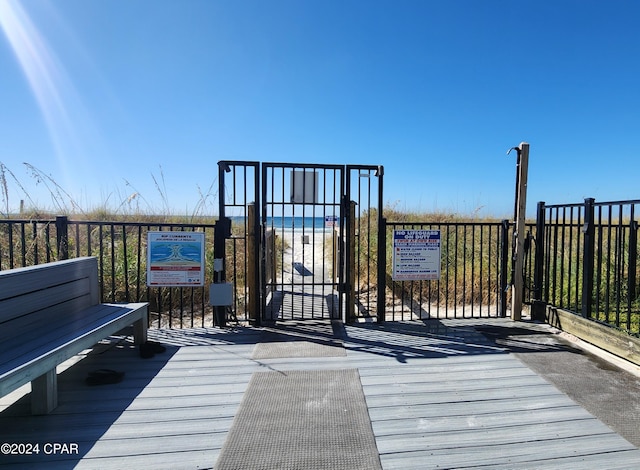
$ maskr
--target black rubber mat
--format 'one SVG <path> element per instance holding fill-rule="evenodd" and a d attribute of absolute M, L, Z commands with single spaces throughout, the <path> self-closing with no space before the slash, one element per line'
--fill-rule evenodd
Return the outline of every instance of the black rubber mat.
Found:
<path fill-rule="evenodd" d="M 215 468 L 219 470 L 236 469 L 292 469 L 373 470 L 381 468 L 379 457 L 366 405 L 358 371 L 354 369 L 338 370 L 271 372 L 254 373 L 220 454 Z"/>
<path fill-rule="evenodd" d="M 283 358 L 306 357 L 331 357 L 346 356 L 346 352 L 341 344 L 326 344 L 309 341 L 300 340 L 298 341 L 270 342 L 257 344 L 254 349 L 252 356 L 253 359 L 268 359 Z"/>
<path fill-rule="evenodd" d="M 265 359 L 307 357 L 335 357 L 346 356 L 346 352 L 343 346 L 341 326 L 328 320 L 306 320 L 304 321 L 283 321 L 272 327 L 266 327 L 261 335 L 260 341 L 255 347 L 252 355 L 252 359 Z"/>

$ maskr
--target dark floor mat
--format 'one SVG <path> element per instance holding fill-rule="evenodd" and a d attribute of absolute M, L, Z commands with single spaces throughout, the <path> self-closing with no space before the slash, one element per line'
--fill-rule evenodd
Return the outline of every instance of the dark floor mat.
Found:
<path fill-rule="evenodd" d="M 333 357 L 346 356 L 346 350 L 339 344 L 325 344 L 309 341 L 298 340 L 300 341 L 269 342 L 256 344 L 252 356 L 253 359 L 270 359 L 283 358 L 306 357 Z"/>
<path fill-rule="evenodd" d="M 341 327 L 334 322 L 323 320 L 318 321 L 290 321 L 280 322 L 272 327 L 265 328 L 261 336 L 260 341 L 255 347 L 252 355 L 252 359 L 268 359 L 302 357 L 334 357 L 347 356 L 341 337 Z"/>
<path fill-rule="evenodd" d="M 381 468 L 379 457 L 358 372 L 355 368 L 343 370 L 270 372 L 254 373 L 216 464 L 216 469 L 296 469 L 373 470 Z"/>

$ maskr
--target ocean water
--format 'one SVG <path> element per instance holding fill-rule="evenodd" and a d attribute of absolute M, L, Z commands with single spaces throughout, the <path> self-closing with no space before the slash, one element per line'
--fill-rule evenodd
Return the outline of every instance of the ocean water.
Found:
<path fill-rule="evenodd" d="M 272 217 L 267 217 L 266 224 L 266 229 L 284 230 L 305 231 L 327 231 L 333 228 L 325 222 L 325 217 L 316 217 L 310 216 L 306 217 L 298 216 L 274 216 Z M 232 225 L 243 224 L 245 219 L 242 217 L 232 217 Z M 336 221 L 336 225 L 340 222 Z"/>
<path fill-rule="evenodd" d="M 299 216 L 291 217 L 280 217 L 277 216 L 273 217 L 268 217 L 266 224 L 267 228 L 277 228 L 302 230 L 303 229 L 316 230 L 325 229 L 325 221 L 323 217 L 303 217 Z"/>

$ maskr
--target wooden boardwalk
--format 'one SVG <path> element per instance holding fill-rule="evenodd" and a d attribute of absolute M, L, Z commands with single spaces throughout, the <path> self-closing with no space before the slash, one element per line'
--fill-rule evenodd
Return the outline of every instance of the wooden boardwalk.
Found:
<path fill-rule="evenodd" d="M 30 416 L 24 389 L 0 400 L 0 442 L 38 443 L 40 453 L 33 456 L 0 455 L 0 468 L 72 468 L 119 469 L 123 468 L 182 469 L 213 468 L 254 371 L 358 369 L 383 469 L 511 469 L 640 468 L 640 451 L 535 373 L 514 356 L 491 344 L 474 330 L 479 321 L 445 320 L 426 323 L 348 326 L 343 329 L 345 356 L 299 357 L 252 359 L 252 353 L 262 334 L 259 329 L 244 328 L 230 329 L 150 330 L 150 334 L 169 348 L 165 353 L 143 360 L 127 340 L 98 345 L 92 352 L 60 375 L 60 405 L 50 416 Z M 107 367 L 125 372 L 125 379 L 118 384 L 90 387 L 83 384 L 88 371 Z M 327 337 L 305 332 L 305 341 L 327 342 Z M 53 443 L 66 444 L 72 455 L 62 453 L 64 448 L 53 454 Z M 484 320 L 480 323 L 505 320 Z"/>

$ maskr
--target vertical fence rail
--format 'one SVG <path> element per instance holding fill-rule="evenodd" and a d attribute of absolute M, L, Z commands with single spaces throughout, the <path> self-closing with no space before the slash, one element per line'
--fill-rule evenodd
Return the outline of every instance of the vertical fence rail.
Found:
<path fill-rule="evenodd" d="M 501 232 L 499 249 L 500 251 L 500 288 L 499 292 L 500 304 L 500 308 L 499 313 L 501 317 L 506 317 L 508 298 L 508 280 L 507 276 L 508 271 L 509 249 L 509 230 L 510 224 L 508 220 L 502 220 L 500 228 Z"/>
<path fill-rule="evenodd" d="M 582 259 L 582 289 L 581 296 L 582 302 L 581 309 L 581 313 L 584 318 L 592 318 L 593 291 L 594 279 L 595 230 L 594 219 L 594 198 L 587 198 L 584 204 L 584 223 L 582 230 L 584 242 L 583 247 L 584 253 Z"/>
<path fill-rule="evenodd" d="M 67 217 L 63 216 L 58 216 L 55 223 L 56 225 L 56 238 L 58 250 L 57 260 L 65 260 L 69 258 L 68 243 L 68 221 Z M 24 241 L 24 236 L 22 238 Z M 24 225 L 21 226 L 24 228 Z"/>

